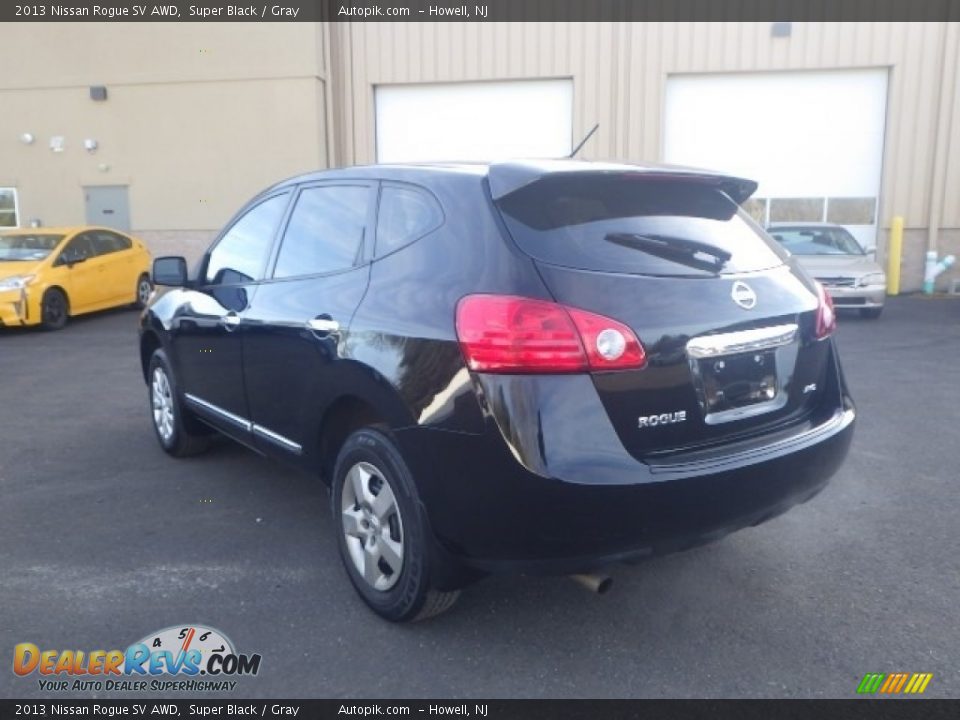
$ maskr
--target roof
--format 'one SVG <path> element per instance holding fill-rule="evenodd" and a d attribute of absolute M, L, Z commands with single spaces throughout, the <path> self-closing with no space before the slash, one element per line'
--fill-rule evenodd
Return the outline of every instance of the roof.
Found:
<path fill-rule="evenodd" d="M 308 173 L 278 183 L 271 190 L 288 184 L 333 179 L 363 178 L 408 179 L 427 174 L 436 176 L 450 173 L 483 177 L 488 178 L 494 199 L 499 199 L 547 175 L 600 174 L 606 175 L 625 174 L 644 174 L 691 178 L 716 184 L 739 203 L 747 199 L 757 188 L 757 183 L 751 180 L 732 176 L 709 170 L 667 165 L 600 162 L 570 159 L 529 159 L 492 162 L 468 162 L 464 161 L 381 164 L 357 166 Z"/>

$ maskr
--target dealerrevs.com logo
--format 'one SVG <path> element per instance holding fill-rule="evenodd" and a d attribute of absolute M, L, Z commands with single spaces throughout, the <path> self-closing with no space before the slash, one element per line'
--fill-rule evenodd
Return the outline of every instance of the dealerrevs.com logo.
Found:
<path fill-rule="evenodd" d="M 233 691 L 237 684 L 235 677 L 258 674 L 262 655 L 237 653 L 231 641 L 217 630 L 199 625 L 171 626 L 150 635 L 122 650 L 42 650 L 35 644 L 27 642 L 18 644 L 14 647 L 13 670 L 16 675 L 26 677 L 37 674 L 40 691 Z"/>

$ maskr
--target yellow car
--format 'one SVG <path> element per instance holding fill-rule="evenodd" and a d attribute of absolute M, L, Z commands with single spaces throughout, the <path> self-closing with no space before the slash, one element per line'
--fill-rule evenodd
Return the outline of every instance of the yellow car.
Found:
<path fill-rule="evenodd" d="M 95 227 L 14 229 L 0 232 L 0 326 L 40 325 L 49 330 L 62 329 L 70 316 L 131 304 L 142 306 L 147 302 L 152 291 L 150 276 L 151 256 L 142 241 L 111 229 Z"/>

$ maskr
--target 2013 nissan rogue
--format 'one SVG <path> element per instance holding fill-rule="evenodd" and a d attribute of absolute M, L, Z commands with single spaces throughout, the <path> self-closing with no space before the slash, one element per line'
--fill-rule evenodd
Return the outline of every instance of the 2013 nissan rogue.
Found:
<path fill-rule="evenodd" d="M 182 257 L 157 258 L 152 279 L 169 290 L 155 297 L 140 319 L 140 353 L 157 437 L 164 450 L 177 458 L 197 453 L 214 431 L 313 473 L 330 486 L 337 540 L 347 574 L 363 600 L 385 619 L 405 622 L 447 609 L 463 586 L 489 572 L 576 573 L 694 546 L 774 517 L 819 492 L 846 456 L 856 418 L 832 336 L 836 319 L 829 295 L 738 206 L 757 188 L 754 182 L 701 170 L 565 161 L 353 167 L 305 175 L 276 184 L 252 199 L 222 231 L 191 276 Z"/>

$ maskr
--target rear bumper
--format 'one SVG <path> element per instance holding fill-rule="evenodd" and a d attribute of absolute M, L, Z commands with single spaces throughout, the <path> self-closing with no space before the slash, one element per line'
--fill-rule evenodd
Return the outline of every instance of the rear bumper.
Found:
<path fill-rule="evenodd" d="M 696 467 L 652 468 L 636 461 L 621 471 L 636 482 L 613 485 L 571 483 L 559 478 L 545 478 L 526 471 L 512 456 L 503 457 L 488 437 L 431 430 L 403 431 L 401 441 L 408 449 L 428 443 L 439 461 L 434 469 L 446 479 L 438 482 L 436 476 L 424 499 L 436 538 L 443 548 L 463 563 L 481 570 L 561 574 L 592 569 L 608 564 L 678 551 L 719 539 L 737 529 L 757 525 L 818 494 L 845 459 L 853 434 L 855 412 L 851 407 L 835 415 L 827 425 L 761 455 L 728 456 L 725 461 Z"/>
<path fill-rule="evenodd" d="M 570 401 L 558 420 L 555 407 L 522 402 L 512 407 L 512 429 L 487 416 L 485 432 L 474 434 L 419 427 L 396 431 L 404 455 L 414 473 L 440 553 L 457 562 L 482 571 L 561 574 L 588 570 L 612 563 L 678 551 L 718 539 L 738 529 L 759 524 L 814 496 L 825 486 L 847 456 L 855 425 L 855 410 L 836 367 L 833 400 L 806 421 L 773 435 L 700 453 L 642 462 L 625 452 L 588 381 L 582 389 L 574 376 L 544 380 L 496 380 L 501 384 L 539 382 L 554 383 L 565 392 L 553 395 Z M 507 393 L 502 385 L 485 384 L 486 398 Z M 502 419 L 502 407 L 493 413 Z"/>

